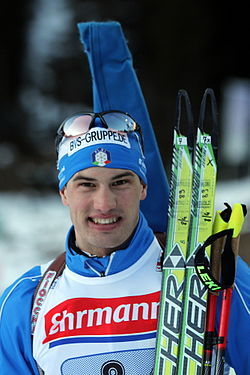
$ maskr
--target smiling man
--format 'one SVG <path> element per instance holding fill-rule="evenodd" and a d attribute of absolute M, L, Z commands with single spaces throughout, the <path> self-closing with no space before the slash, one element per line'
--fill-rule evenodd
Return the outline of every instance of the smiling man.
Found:
<path fill-rule="evenodd" d="M 82 250 L 98 257 L 108 255 L 116 248 L 121 248 L 132 234 L 138 222 L 139 216 L 139 202 L 146 197 L 146 186 L 140 182 L 139 178 L 133 171 L 125 171 L 121 169 L 109 169 L 94 167 L 76 173 L 60 193 L 63 203 L 69 207 L 72 221 L 73 222 L 77 246 Z"/>
<path fill-rule="evenodd" d="M 67 236 L 65 261 L 55 268 L 54 264 L 36 267 L 25 274 L 6 290 L 2 298 L 2 310 L 0 337 L 1 347 L 0 369 L 1 374 L 42 374 L 55 375 L 82 374 L 86 375 L 113 374 L 140 375 L 151 374 L 153 370 L 161 281 L 160 263 L 161 247 L 140 210 L 140 202 L 146 198 L 147 190 L 147 180 L 142 136 L 140 127 L 131 116 L 119 111 L 109 111 L 98 114 L 90 113 L 76 114 L 65 120 L 58 130 L 56 142 L 58 155 L 59 189 L 62 203 L 69 208 L 72 225 Z M 41 279 L 33 302 L 34 291 Z M 17 314 L 16 305 L 23 306 Z M 31 326 L 33 334 L 31 339 Z"/>

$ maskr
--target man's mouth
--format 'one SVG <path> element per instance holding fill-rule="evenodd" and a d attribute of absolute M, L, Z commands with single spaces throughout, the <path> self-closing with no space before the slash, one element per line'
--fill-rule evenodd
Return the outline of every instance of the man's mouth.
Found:
<path fill-rule="evenodd" d="M 102 218 L 91 218 L 90 216 L 89 220 L 96 224 L 106 225 L 109 224 L 113 224 L 117 222 L 122 218 L 118 217 Z"/>

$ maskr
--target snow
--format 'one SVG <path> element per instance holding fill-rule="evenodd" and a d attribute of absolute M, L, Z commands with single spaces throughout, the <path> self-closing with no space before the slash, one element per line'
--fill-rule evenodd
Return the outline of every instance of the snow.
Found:
<path fill-rule="evenodd" d="M 45 263 L 52 259 L 54 256 L 64 250 L 65 236 L 71 224 L 67 207 L 62 205 L 58 194 L 41 194 L 27 191 L 23 193 L 16 193 L 4 192 L 0 193 L 0 292 L 8 285 L 24 272 L 35 265 Z M 245 179 L 228 182 L 218 183 L 216 193 L 216 209 L 224 209 L 224 201 L 230 204 L 237 203 L 245 203 L 250 211 L 250 177 Z M 250 215 L 248 215 L 242 231 L 250 232 Z"/>
<path fill-rule="evenodd" d="M 70 223 L 69 216 L 66 208 L 61 204 L 59 195 L 55 194 L 41 195 L 28 192 L 23 193 L 0 193 L 0 200 L 0 291 L 2 290 L 24 272 L 30 268 L 38 264 L 45 263 L 50 260 L 58 253 L 64 250 L 65 235 L 69 229 Z"/>

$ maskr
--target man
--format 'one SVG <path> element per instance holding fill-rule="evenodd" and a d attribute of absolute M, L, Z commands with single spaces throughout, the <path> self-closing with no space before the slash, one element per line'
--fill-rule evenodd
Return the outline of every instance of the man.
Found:
<path fill-rule="evenodd" d="M 40 287 L 36 296 L 32 313 L 32 301 L 35 289 L 46 267 L 36 267 L 29 271 L 6 290 L 1 300 L 0 355 L 0 375 L 23 374 L 27 375 L 43 373 L 48 374 L 137 374 L 144 375 L 153 372 L 155 343 L 161 281 L 161 273 L 158 266 L 161 252 L 161 247 L 141 212 L 139 206 L 141 200 L 145 199 L 147 191 L 146 169 L 144 159 L 142 134 L 139 125 L 127 114 L 117 111 L 109 111 L 101 114 L 78 114 L 66 119 L 58 131 L 57 140 L 59 180 L 59 188 L 62 201 L 69 209 L 73 225 L 69 232 L 66 242 L 66 265 L 60 277 L 51 282 L 53 272 L 46 272 L 47 278 Z M 33 333 L 33 340 L 31 336 L 31 326 Z"/>

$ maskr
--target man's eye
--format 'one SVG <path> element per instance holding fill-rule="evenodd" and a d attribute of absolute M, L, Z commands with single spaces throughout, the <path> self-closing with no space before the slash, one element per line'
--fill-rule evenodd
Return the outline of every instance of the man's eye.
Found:
<path fill-rule="evenodd" d="M 91 188 L 96 186 L 92 183 L 90 182 L 89 182 L 84 182 L 79 185 L 86 188 Z"/>
<path fill-rule="evenodd" d="M 113 185 L 114 186 L 118 186 L 126 184 L 128 181 L 123 179 L 124 180 L 119 180 L 114 182 Z"/>

